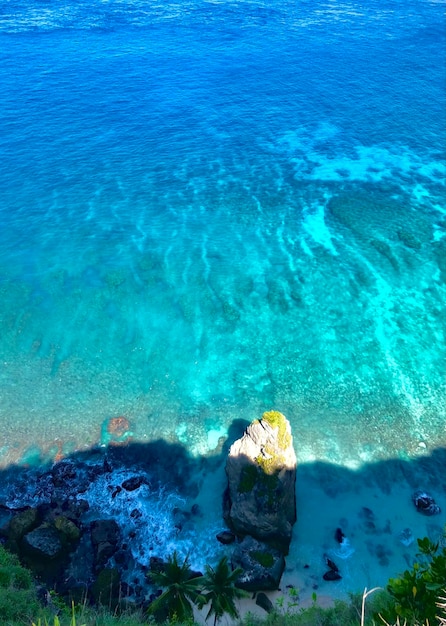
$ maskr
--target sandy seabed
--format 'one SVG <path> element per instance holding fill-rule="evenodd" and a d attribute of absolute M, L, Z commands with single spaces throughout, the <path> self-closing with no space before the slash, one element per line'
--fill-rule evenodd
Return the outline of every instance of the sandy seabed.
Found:
<path fill-rule="evenodd" d="M 410 461 L 383 461 L 355 471 L 326 464 L 298 465 L 296 486 L 297 504 L 297 520 L 279 591 L 266 592 L 274 606 L 282 610 L 296 611 L 312 605 L 315 593 L 317 605 L 325 607 L 332 605 L 335 599 L 348 599 L 350 593 L 363 593 L 365 588 L 385 587 L 389 578 L 397 576 L 414 563 L 418 551 L 417 538 L 428 536 L 434 540 L 439 539 L 446 525 L 446 489 L 444 483 L 444 469 L 446 465 L 446 449 L 438 449 L 431 455 L 426 454 Z M 203 508 L 218 510 L 225 483 L 224 466 L 205 478 L 198 499 Z M 441 514 L 426 516 L 417 511 L 411 496 L 418 489 L 425 489 L 441 508 Z M 250 597 L 237 602 L 241 616 L 250 613 L 261 616 L 267 615 Z M 325 560 L 326 555 L 337 564 L 342 578 L 338 581 L 325 581 L 322 576 L 328 569 Z M 347 540 L 346 545 L 340 545 L 335 538 L 336 528 L 341 528 Z M 196 614 L 197 621 L 204 623 L 206 609 Z M 222 624 L 230 624 L 231 620 L 223 618 Z M 290 593 L 290 588 L 294 588 L 298 594 Z"/>

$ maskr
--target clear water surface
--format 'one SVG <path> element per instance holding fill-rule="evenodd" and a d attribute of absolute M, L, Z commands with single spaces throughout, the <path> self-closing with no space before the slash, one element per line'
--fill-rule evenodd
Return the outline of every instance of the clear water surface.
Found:
<path fill-rule="evenodd" d="M 272 407 L 285 413 L 291 421 L 300 462 L 319 459 L 354 467 L 365 461 L 413 455 L 445 444 L 445 322 L 446 267 L 444 2 L 431 0 L 335 1 L 186 0 L 173 3 L 136 0 L 56 2 L 0 0 L 0 416 L 0 463 L 29 462 L 108 442 L 104 425 L 113 416 L 126 416 L 134 441 L 165 440 L 184 444 L 194 456 L 213 452 L 235 418 L 251 420 Z"/>

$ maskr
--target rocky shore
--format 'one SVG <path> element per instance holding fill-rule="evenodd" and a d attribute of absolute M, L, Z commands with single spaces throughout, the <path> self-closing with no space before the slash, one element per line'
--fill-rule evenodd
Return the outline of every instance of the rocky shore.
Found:
<path fill-rule="evenodd" d="M 166 468 L 164 463 L 146 457 L 134 460 L 133 466 L 122 469 L 118 432 L 115 437 L 115 445 L 87 460 L 62 459 L 46 471 L 28 470 L 11 487 L 8 501 L 0 504 L 0 537 L 6 548 L 18 555 L 22 563 L 31 569 L 41 584 L 43 593 L 53 588 L 68 601 L 88 600 L 96 604 L 103 602 L 109 606 L 128 605 L 145 608 L 160 591 L 150 583 L 150 570 L 161 568 L 170 548 L 160 541 L 143 552 L 141 547 L 148 525 L 162 523 L 139 505 L 156 488 L 169 481 L 178 487 L 180 475 L 185 492 L 194 488 L 178 457 L 175 467 Z M 227 460 L 228 485 L 224 497 L 224 517 L 221 521 L 222 530 L 215 538 L 216 547 L 231 544 L 233 566 L 243 568 L 239 586 L 251 590 L 269 590 L 278 588 L 291 538 L 292 526 L 296 519 L 295 484 L 296 461 L 289 423 L 279 412 L 269 412 L 249 426 L 244 435 L 232 445 Z M 169 508 L 170 523 L 179 535 L 203 514 L 197 504 L 188 509 L 176 506 Z M 97 499 L 101 491 L 105 491 L 109 502 L 115 503 L 121 514 L 113 518 L 113 510 L 101 510 Z"/>
<path fill-rule="evenodd" d="M 95 451 L 87 457 L 62 459 L 49 468 L 22 470 L 10 479 L 0 499 L 0 541 L 32 570 L 39 581 L 43 598 L 53 588 L 68 601 L 88 601 L 113 607 L 147 607 L 160 592 L 151 582 L 150 570 L 161 568 L 178 541 L 185 537 L 195 540 L 197 526 L 207 524 L 206 500 L 191 504 L 198 493 L 197 472 L 190 471 L 190 461 L 180 448 L 168 447 L 162 442 L 129 449 L 117 432 L 114 445 Z M 390 527 L 400 522 L 389 520 L 380 528 L 380 517 L 368 506 L 360 506 L 356 526 L 345 517 L 330 527 L 332 548 L 322 541 L 318 549 L 321 563 L 319 574 L 310 565 L 304 537 L 300 535 L 301 563 L 289 552 L 296 520 L 296 456 L 289 422 L 280 412 L 270 411 L 251 423 L 222 455 L 225 459 L 226 487 L 220 494 L 222 505 L 219 530 L 209 537 L 211 552 L 225 551 L 234 567 L 243 569 L 237 585 L 250 592 L 267 592 L 272 598 L 279 587 L 299 587 L 314 592 L 322 584 L 342 581 L 348 560 L 354 552 L 349 540 L 364 535 L 370 561 L 376 557 L 379 567 L 387 567 L 394 550 L 384 539 L 393 537 L 407 552 L 405 558 L 408 563 L 415 533 L 407 526 L 414 515 L 428 519 L 441 513 L 441 508 L 430 493 L 421 489 L 413 490 L 410 504 L 411 510 L 401 522 L 402 530 Z M 312 484 L 308 473 L 304 489 L 313 490 L 299 514 L 305 520 L 312 511 L 311 500 L 323 501 L 324 484 Z M 272 604 L 263 593 L 257 593 L 257 600 L 264 610 L 271 610 Z M 429 533 L 437 533 L 439 525 L 430 523 L 427 527 Z M 416 477 L 406 472 L 408 481 L 415 485 Z M 326 516 L 335 519 L 327 509 Z"/>

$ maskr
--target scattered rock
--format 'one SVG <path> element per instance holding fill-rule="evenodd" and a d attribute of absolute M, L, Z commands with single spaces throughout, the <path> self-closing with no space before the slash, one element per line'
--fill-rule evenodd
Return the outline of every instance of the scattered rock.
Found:
<path fill-rule="evenodd" d="M 191 514 L 194 516 L 202 517 L 203 515 L 201 511 L 200 506 L 196 503 L 194 503 L 191 508 Z"/>
<path fill-rule="evenodd" d="M 81 537 L 79 543 L 75 546 L 75 550 L 71 555 L 70 561 L 64 572 L 64 578 L 74 581 L 74 585 L 77 589 L 78 585 L 84 589 L 84 596 L 86 591 L 93 579 L 93 573 L 94 559 L 95 555 L 91 540 L 90 533 L 84 533 Z"/>
<path fill-rule="evenodd" d="M 337 565 L 326 555 L 324 555 L 325 560 L 326 564 L 329 568 L 331 570 L 335 572 L 339 572 L 339 569 Z"/>
<path fill-rule="evenodd" d="M 216 535 L 217 540 L 222 544 L 224 545 L 228 545 L 234 543 L 235 539 L 235 535 L 232 532 L 228 531 L 222 531 Z"/>
<path fill-rule="evenodd" d="M 146 484 L 146 478 L 143 476 L 134 476 L 122 482 L 122 488 L 130 492 L 140 488 L 143 484 Z"/>
<path fill-rule="evenodd" d="M 391 550 L 384 545 L 382 544 L 377 544 L 375 548 L 375 553 L 378 559 L 379 564 L 384 567 L 388 565 L 390 561 L 389 560 L 389 556 L 393 555 L 392 550 Z"/>
<path fill-rule="evenodd" d="M 334 581 L 339 580 L 343 577 L 338 572 L 331 569 L 323 575 L 323 579 L 327 581 Z"/>
<path fill-rule="evenodd" d="M 399 541 L 404 545 L 408 547 L 409 546 L 414 542 L 414 537 L 412 532 L 410 528 L 404 528 L 399 534 Z"/>
<path fill-rule="evenodd" d="M 165 563 L 163 559 L 159 557 L 153 556 L 151 556 L 149 560 L 149 567 L 150 571 L 158 573 L 160 572 L 164 572 L 165 568 Z"/>
<path fill-rule="evenodd" d="M 362 507 L 359 514 L 360 518 L 365 519 L 371 521 L 375 519 L 375 516 L 372 510 L 368 507 Z"/>
<path fill-rule="evenodd" d="M 172 512 L 175 527 L 180 531 L 182 530 L 189 521 L 191 517 L 191 513 L 183 510 L 178 507 L 175 507 Z"/>
<path fill-rule="evenodd" d="M 429 516 L 435 515 L 440 513 L 441 509 L 436 503 L 433 497 L 428 494 L 425 491 L 419 490 L 413 494 L 412 499 L 414 503 L 417 510 L 418 511 L 423 514 Z"/>
<path fill-rule="evenodd" d="M 359 517 L 363 520 L 362 524 L 365 532 L 374 534 L 376 531 L 375 515 L 371 509 L 367 507 L 362 507 L 361 512 L 360 510 Z"/>
<path fill-rule="evenodd" d="M 265 591 L 278 589 L 281 577 L 285 567 L 285 560 L 283 555 L 279 550 L 272 548 L 268 544 L 259 541 L 250 536 L 246 536 L 240 543 L 236 544 L 234 552 L 232 556 L 232 564 L 233 568 L 240 567 L 243 571 L 237 582 L 237 586 L 248 591 Z"/>
<path fill-rule="evenodd" d="M 263 609 L 264 610 L 268 613 L 272 613 L 274 611 L 274 607 L 272 602 L 264 592 L 261 592 L 257 594 L 256 599 L 256 605 Z"/>
<path fill-rule="evenodd" d="M 335 539 L 340 545 L 345 537 L 345 536 L 341 528 L 337 528 L 335 532 Z"/>
<path fill-rule="evenodd" d="M 114 488 L 113 489 L 110 485 L 109 490 L 111 487 L 112 491 L 112 495 L 111 496 L 113 500 L 118 494 L 122 492 L 122 487 L 119 485 Z"/>
<path fill-rule="evenodd" d="M 96 571 L 104 567 L 107 563 L 110 558 L 114 555 L 117 550 L 116 544 L 105 541 L 98 544 L 95 552 L 95 565 Z"/>
<path fill-rule="evenodd" d="M 95 571 L 99 571 L 106 566 L 109 560 L 118 549 L 118 544 L 120 537 L 120 530 L 118 525 L 115 520 L 97 520 L 91 523 L 91 539 L 93 547 L 94 557 L 94 567 Z"/>
<path fill-rule="evenodd" d="M 397 231 L 397 235 L 400 241 L 407 247 L 418 251 L 421 247 L 421 243 L 413 234 L 405 230 L 401 229 Z"/>
<path fill-rule="evenodd" d="M 55 487 L 63 487 L 70 484 L 75 480 L 77 476 L 77 472 L 75 464 L 69 461 L 62 461 L 55 464 L 51 472 L 53 481 Z"/>

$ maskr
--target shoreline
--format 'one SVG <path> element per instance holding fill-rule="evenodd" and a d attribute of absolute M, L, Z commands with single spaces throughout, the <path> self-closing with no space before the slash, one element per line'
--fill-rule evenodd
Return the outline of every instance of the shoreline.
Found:
<path fill-rule="evenodd" d="M 431 454 L 408 461 L 392 460 L 373 464 L 354 470 L 319 462 L 298 464 L 296 485 L 297 517 L 286 565 L 278 591 L 265 592 L 274 605 L 283 601 L 283 610 L 297 601 L 295 610 L 312 605 L 315 593 L 317 605 L 330 606 L 336 600 L 348 600 L 348 593 L 362 593 L 365 588 L 384 587 L 389 578 L 399 575 L 413 563 L 417 549 L 416 539 L 428 536 L 433 539 L 442 532 L 445 521 L 446 495 L 444 468 L 446 464 L 446 448 L 440 448 Z M 121 528 L 124 542 L 132 530 L 141 533 L 132 549 L 143 549 L 140 564 L 147 563 L 150 556 L 166 557 L 176 548 L 182 556 L 190 551 L 191 566 L 195 569 L 232 550 L 216 542 L 216 533 L 224 529 L 222 513 L 222 498 L 226 483 L 224 449 L 218 462 L 196 462 L 180 455 L 175 447 L 158 448 L 160 459 L 155 466 L 161 480 L 174 472 L 185 480 L 182 496 L 177 496 L 162 487 L 158 494 L 144 485 L 132 492 L 121 491 L 115 498 L 109 487 L 119 485 L 126 478 L 140 474 L 149 452 L 157 450 L 157 446 L 130 448 L 130 444 L 107 451 L 97 450 L 96 463 L 111 457 L 112 462 L 105 474 L 97 475 L 97 487 L 86 494 L 96 506 L 88 519 L 105 518 L 117 520 Z M 411 496 L 420 487 L 431 493 L 442 511 L 440 515 L 426 516 L 417 511 Z M 327 569 L 326 556 L 335 562 L 342 577 L 340 581 L 324 581 L 323 576 Z M 251 598 L 240 602 L 241 615 L 251 612 L 261 616 L 267 615 Z M 341 546 L 334 536 L 339 527 L 349 542 Z M 141 510 L 140 522 L 129 518 L 129 513 L 136 506 Z M 156 533 L 160 533 L 159 542 L 148 548 Z M 26 487 L 30 495 L 37 493 L 30 482 Z M 184 519 L 184 525 L 175 530 L 179 518 Z M 158 532 L 149 527 L 155 520 L 158 524 Z M 174 502 L 168 507 L 167 500 L 171 494 Z M 82 463 L 82 457 L 71 461 Z M 190 515 L 194 508 L 200 514 Z M 175 509 L 180 514 L 176 522 Z M 290 585 L 297 591 L 290 593 Z"/>
<path fill-rule="evenodd" d="M 411 461 L 391 460 L 366 466 L 357 470 L 350 470 L 326 464 L 298 464 L 296 484 L 297 506 L 297 520 L 279 591 L 265 592 L 274 604 L 284 596 L 284 607 L 296 600 L 288 596 L 289 585 L 297 589 L 298 609 L 312 605 L 315 592 L 318 605 L 329 606 L 336 600 L 348 600 L 350 593 L 363 593 L 365 588 L 385 587 L 389 579 L 398 576 L 411 566 L 418 551 L 417 540 L 427 536 L 434 540 L 442 533 L 446 520 L 446 490 L 444 473 L 441 468 L 446 467 L 446 449 L 442 448 L 428 456 L 421 456 Z M 197 503 L 208 501 L 211 509 L 218 508 L 225 483 L 224 467 L 220 466 L 203 481 Z M 411 498 L 417 489 L 426 489 L 433 497 L 442 510 L 439 515 L 428 516 L 418 512 Z M 325 555 L 334 561 L 339 568 L 342 578 L 338 581 L 325 581 L 322 576 L 327 570 Z M 244 600 L 241 604 L 242 611 L 267 615 L 251 600 Z M 349 542 L 341 547 L 335 538 L 336 528 L 341 528 Z"/>

